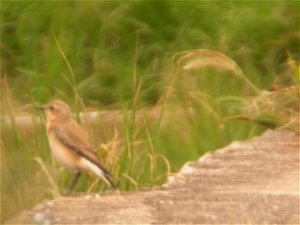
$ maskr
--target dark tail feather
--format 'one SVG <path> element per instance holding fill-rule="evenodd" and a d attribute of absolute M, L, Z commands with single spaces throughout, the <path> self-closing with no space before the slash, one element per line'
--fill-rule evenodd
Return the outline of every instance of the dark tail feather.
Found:
<path fill-rule="evenodd" d="M 105 173 L 105 177 L 108 182 L 113 189 L 117 189 L 117 187 L 115 185 L 112 181 L 110 177 L 110 174 L 109 173 Z"/>
<path fill-rule="evenodd" d="M 116 187 L 111 180 L 109 173 L 105 168 L 100 165 L 100 163 L 95 164 L 95 163 L 91 161 L 86 159 L 84 162 L 85 162 L 86 169 L 90 170 L 92 172 L 99 177 L 114 189 L 116 189 Z"/>
<path fill-rule="evenodd" d="M 117 188 L 113 182 L 112 183 L 111 176 L 112 176 L 109 171 L 105 169 L 102 165 L 101 166 L 99 162 L 97 165 L 98 167 L 102 172 L 106 181 L 111 187 L 111 188 L 116 189 L 117 189 Z"/>

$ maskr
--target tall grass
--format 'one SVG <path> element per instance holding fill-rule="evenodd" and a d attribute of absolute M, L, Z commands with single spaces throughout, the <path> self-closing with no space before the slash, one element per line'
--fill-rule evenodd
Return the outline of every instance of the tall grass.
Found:
<path fill-rule="evenodd" d="M 136 190 L 159 186 L 188 160 L 196 160 L 204 153 L 218 148 L 238 139 L 247 139 L 262 132 L 268 128 L 287 127 L 297 131 L 298 125 L 299 76 L 298 57 L 299 47 L 297 29 L 298 21 L 297 2 L 286 2 L 262 3 L 258 8 L 257 3 L 227 2 L 164 2 L 47 2 L 29 1 L 25 2 L 2 2 L 2 33 L 1 58 L 3 62 L 1 81 L 1 112 L 12 125 L 8 127 L 1 117 L 1 222 L 19 211 L 30 207 L 45 198 L 54 198 L 62 194 L 72 178 L 72 174 L 59 166 L 50 153 L 44 128 L 39 122 L 45 119 L 32 109 L 31 105 L 44 103 L 55 98 L 63 99 L 71 105 L 77 119 L 89 132 L 91 139 L 105 166 L 112 172 L 114 179 L 121 191 Z M 86 174 L 78 181 L 75 192 L 91 192 L 108 190 L 107 186 L 93 176 Z M 103 116 L 92 122 L 80 117 L 79 112 L 108 110 L 109 122 Z M 16 120 L 18 115 L 34 115 L 33 126 L 21 130 Z"/>
<path fill-rule="evenodd" d="M 193 49 L 205 48 L 219 51 L 234 58 L 247 75 L 251 74 L 251 80 L 256 86 L 266 88 L 270 86 L 275 75 L 282 72 L 282 64 L 287 57 L 287 51 L 295 58 L 299 52 L 298 37 L 298 2 L 276 1 L 271 4 L 267 1 L 260 2 L 258 8 L 255 2 L 207 2 L 199 3 L 195 2 L 165 1 L 158 1 L 154 3 L 146 1 L 136 2 L 103 2 L 99 1 L 81 2 L 56 2 L 46 1 L 42 4 L 38 1 L 15 2 L 4 1 L 2 5 L 2 41 L 1 52 L 7 74 L 12 81 L 11 90 L 18 100 L 23 102 L 46 101 L 54 96 L 63 95 L 68 96 L 74 94 L 71 86 L 67 86 L 62 74 L 68 74 L 70 67 L 65 65 L 65 61 L 57 47 L 57 42 L 61 46 L 73 69 L 79 95 L 87 102 L 94 105 L 118 108 L 120 103 L 128 102 L 134 95 L 131 77 L 133 65 L 136 65 L 136 77 L 146 77 L 141 95 L 143 100 L 143 104 L 150 105 L 157 102 L 160 97 L 165 72 L 170 69 L 170 57 L 177 52 Z M 136 62 L 136 43 L 140 51 Z M 138 43 L 136 42 L 137 32 L 139 37 Z"/>

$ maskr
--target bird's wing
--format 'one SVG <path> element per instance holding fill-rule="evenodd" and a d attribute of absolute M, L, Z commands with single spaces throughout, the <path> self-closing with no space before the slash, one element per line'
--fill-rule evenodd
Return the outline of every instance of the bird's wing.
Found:
<path fill-rule="evenodd" d="M 102 170 L 108 174 L 110 174 L 101 164 L 100 162 L 97 154 L 90 146 L 84 132 L 80 126 L 76 124 L 71 124 L 71 128 L 69 124 L 69 126 L 64 126 L 69 129 L 64 129 L 63 126 L 53 125 L 52 125 L 50 129 L 55 133 L 55 135 L 61 143 L 69 148 L 74 151 L 81 156 L 87 159 L 102 169 Z"/>

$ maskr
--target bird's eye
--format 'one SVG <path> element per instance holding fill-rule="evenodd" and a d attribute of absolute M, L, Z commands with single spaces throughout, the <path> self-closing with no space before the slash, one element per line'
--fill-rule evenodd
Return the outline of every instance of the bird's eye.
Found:
<path fill-rule="evenodd" d="M 54 110 L 55 108 L 55 107 L 51 105 L 50 107 L 49 105 L 49 108 L 50 110 Z"/>

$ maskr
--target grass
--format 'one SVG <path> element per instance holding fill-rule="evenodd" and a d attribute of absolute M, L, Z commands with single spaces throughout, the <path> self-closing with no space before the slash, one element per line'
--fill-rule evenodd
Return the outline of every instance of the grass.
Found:
<path fill-rule="evenodd" d="M 1 222 L 23 209 L 29 208 L 43 199 L 58 197 L 72 179 L 72 174 L 59 166 L 50 153 L 44 128 L 37 122 L 44 117 L 31 109 L 33 105 L 57 98 L 67 101 L 75 112 L 76 118 L 89 132 L 93 143 L 105 165 L 111 171 L 118 186 L 123 191 L 157 187 L 165 182 L 167 177 L 178 171 L 186 161 L 196 160 L 206 152 L 222 147 L 234 140 L 247 139 L 260 134 L 268 128 L 288 128 L 298 132 L 299 124 L 299 74 L 298 55 L 299 49 L 298 36 L 299 17 L 297 9 L 300 3 L 280 1 L 271 3 L 261 2 L 259 8 L 255 2 L 204 2 L 200 4 L 195 2 L 163 1 L 152 3 L 146 1 L 134 2 L 54 2 L 46 1 L 42 4 L 37 1 L 17 2 L 2 1 L 1 46 L 2 67 L 1 72 L 1 112 L 13 125 L 7 126 L 1 117 Z M 76 187 L 76 192 L 91 192 L 108 190 L 107 186 L 93 176 L 85 174 Z M 35 115 L 32 127 L 20 128 L 15 120 L 19 114 Z M 79 112 L 108 111 L 92 123 L 79 117 Z"/>

